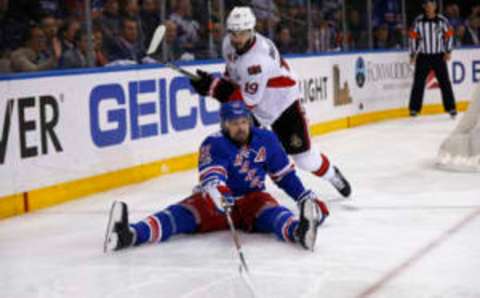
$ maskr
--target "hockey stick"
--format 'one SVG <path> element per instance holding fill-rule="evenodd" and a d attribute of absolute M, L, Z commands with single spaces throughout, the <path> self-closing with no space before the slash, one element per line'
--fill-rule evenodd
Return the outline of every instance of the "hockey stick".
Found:
<path fill-rule="evenodd" d="M 248 288 L 253 298 L 259 297 L 258 296 L 250 276 L 249 271 L 242 249 L 239 237 L 234 225 L 231 215 L 231 207 L 227 207 L 229 208 L 225 208 L 225 213 L 227 220 L 235 246 L 236 250 L 238 254 L 240 263 L 239 264 L 239 271 L 240 275 L 244 281 Z"/>
<path fill-rule="evenodd" d="M 165 33 L 166 29 L 165 25 L 159 25 L 155 30 L 146 53 L 147 56 L 151 56 L 153 54 L 157 51 L 160 44 L 163 40 Z M 168 62 L 164 65 L 194 80 L 199 79 L 199 77 L 195 74 L 184 69 L 172 63 Z"/>
<path fill-rule="evenodd" d="M 199 76 L 178 66 L 172 63 L 168 62 L 165 65 L 165 66 L 182 74 L 193 80 L 198 80 L 199 78 Z"/>
<path fill-rule="evenodd" d="M 149 45 L 147 52 L 146 51 L 147 56 L 149 56 L 155 53 L 157 50 L 160 44 L 163 39 L 165 34 L 166 28 L 164 25 L 159 25 L 155 30 Z"/>

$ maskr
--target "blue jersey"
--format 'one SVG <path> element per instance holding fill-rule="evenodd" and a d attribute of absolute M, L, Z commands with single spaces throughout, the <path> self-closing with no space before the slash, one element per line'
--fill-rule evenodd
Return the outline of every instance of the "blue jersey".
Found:
<path fill-rule="evenodd" d="M 267 174 L 271 177 L 273 181 L 291 197 L 295 200 L 306 190 L 296 174 L 294 166 L 289 159 L 277 137 L 274 133 L 264 129 L 254 127 L 251 130 L 251 136 L 249 144 L 244 146 L 239 146 L 220 132 L 209 136 L 204 141 L 201 146 L 199 156 L 199 175 L 200 183 L 204 185 L 215 180 L 224 183 L 231 189 L 233 196 L 241 196 L 250 192 L 265 191 L 265 181 Z"/>

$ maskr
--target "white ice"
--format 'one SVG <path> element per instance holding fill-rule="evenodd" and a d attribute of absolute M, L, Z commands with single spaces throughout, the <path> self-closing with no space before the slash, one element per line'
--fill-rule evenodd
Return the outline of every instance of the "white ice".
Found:
<path fill-rule="evenodd" d="M 316 138 L 316 142 L 344 172 L 353 185 L 353 197 L 349 200 L 341 200 L 331 186 L 307 173 L 300 173 L 305 183 L 330 204 L 331 216 L 319 230 L 315 252 L 305 251 L 296 245 L 280 242 L 271 235 L 240 234 L 244 252 L 260 297 L 320 297 L 324 298 L 349 297 L 480 297 L 480 175 L 438 171 L 433 164 L 439 145 L 455 125 L 446 115 L 386 122 L 338 132 Z M 145 246 L 105 255 L 102 248 L 109 207 L 114 200 L 123 200 L 129 204 L 131 221 L 136 221 L 186 196 L 197 179 L 195 170 L 158 178 L 141 184 L 119 189 L 23 216 L 0 221 L 0 298 L 57 297 L 81 298 L 110 297 L 120 298 L 175 297 L 248 297 L 248 293 L 237 272 L 237 261 L 229 232 L 176 237 L 165 243 Z M 284 204 L 296 211 L 296 205 L 270 183 L 269 189 Z"/>

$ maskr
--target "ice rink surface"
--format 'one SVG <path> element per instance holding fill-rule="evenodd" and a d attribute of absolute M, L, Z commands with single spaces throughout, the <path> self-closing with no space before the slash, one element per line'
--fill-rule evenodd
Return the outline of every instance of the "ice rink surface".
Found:
<path fill-rule="evenodd" d="M 240 234 L 244 252 L 260 297 L 320 297 L 325 298 L 356 297 L 446 297 L 451 298 L 480 297 L 480 175 L 439 171 L 434 166 L 434 158 L 440 144 L 457 123 L 444 115 L 386 122 L 338 132 L 316 138 L 316 142 L 342 170 L 353 186 L 353 197 L 349 200 L 341 199 L 329 184 L 306 173 L 299 173 L 306 185 L 316 191 L 331 207 L 331 215 L 319 231 L 315 252 L 305 251 L 297 246 L 280 242 L 271 235 Z M 119 189 L 31 214 L 0 221 L 0 298 L 54 297 L 84 298 L 107 297 L 123 298 L 172 297 L 250 297 L 237 271 L 237 260 L 229 232 L 177 237 L 166 243 L 141 247 L 111 254 L 103 254 L 102 248 L 109 207 L 114 200 L 124 200 L 129 204 L 131 221 L 136 221 L 188 195 L 197 178 L 195 170 L 158 178 L 141 184 Z M 295 204 L 270 183 L 268 188 L 281 202 L 297 211 Z"/>

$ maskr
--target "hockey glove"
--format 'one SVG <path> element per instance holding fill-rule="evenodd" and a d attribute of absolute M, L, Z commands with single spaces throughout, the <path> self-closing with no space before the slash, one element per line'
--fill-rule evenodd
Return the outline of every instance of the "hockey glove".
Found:
<path fill-rule="evenodd" d="M 196 72 L 199 78 L 195 79 L 190 79 L 190 82 L 196 92 L 203 96 L 207 96 L 209 92 L 211 86 L 214 80 L 213 76 L 210 74 L 206 72 L 201 70 L 197 70 Z"/>
<path fill-rule="evenodd" d="M 213 201 L 217 209 L 222 212 L 233 207 L 234 203 L 234 198 L 231 193 L 229 187 L 224 184 L 217 181 L 213 181 L 204 186 L 204 191 Z"/>
<path fill-rule="evenodd" d="M 196 92 L 203 96 L 211 96 L 213 97 L 222 103 L 229 101 L 231 97 L 234 93 L 237 88 L 236 84 L 227 79 L 223 78 L 215 78 L 210 74 L 206 72 L 201 70 L 197 70 L 198 79 L 190 79 L 190 82 Z"/>
<path fill-rule="evenodd" d="M 318 225 L 321 225 L 324 221 L 329 215 L 329 211 L 327 206 L 324 202 L 319 199 L 318 198 L 318 197 L 314 192 L 310 190 L 305 190 L 307 191 L 303 192 L 297 200 L 297 205 L 298 203 L 299 209 L 304 200 L 310 200 L 314 201 L 317 205 L 319 209 L 319 214 Z"/>

